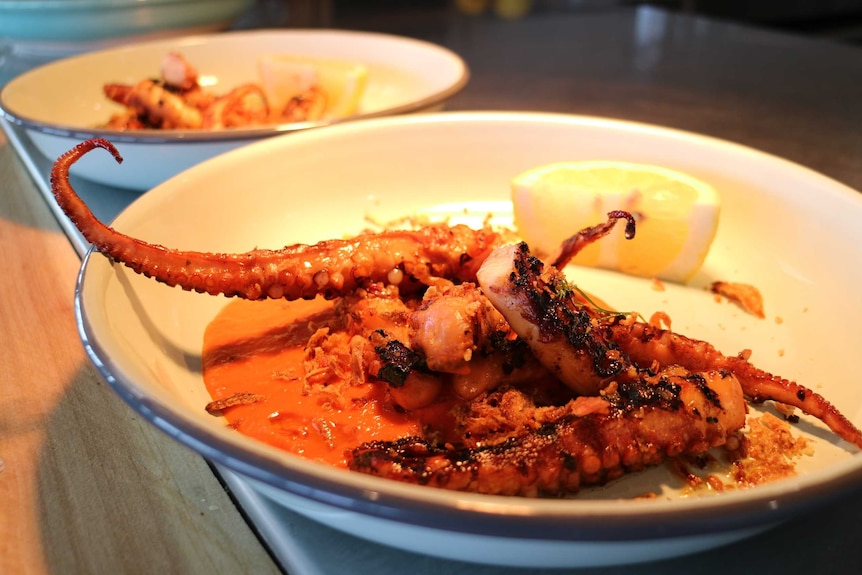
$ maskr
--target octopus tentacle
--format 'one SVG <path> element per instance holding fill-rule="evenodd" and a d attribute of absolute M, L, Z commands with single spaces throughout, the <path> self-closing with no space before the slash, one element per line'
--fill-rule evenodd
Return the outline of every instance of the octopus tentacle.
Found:
<path fill-rule="evenodd" d="M 536 358 L 569 387 L 581 395 L 595 395 L 616 376 L 631 366 L 626 356 L 618 351 L 614 342 L 606 337 L 600 317 L 574 292 L 563 293 L 559 284 L 565 278 L 553 267 L 549 268 L 550 275 L 543 277 L 544 263 L 531 255 L 525 243 L 497 248 L 487 259 L 477 274 L 479 283 L 489 300 L 504 316 L 516 333 L 527 342 Z"/>
<path fill-rule="evenodd" d="M 202 116 L 201 111 L 187 102 L 179 95 L 152 80 L 144 80 L 133 86 L 128 86 L 113 84 L 109 84 L 104 87 L 105 96 L 115 101 L 134 110 L 137 114 L 146 118 L 147 125 L 163 129 L 199 129 L 202 125 Z"/>
<path fill-rule="evenodd" d="M 51 172 L 52 191 L 60 207 L 95 248 L 113 260 L 165 284 L 212 295 L 220 294 L 251 299 L 279 298 L 306 299 L 321 295 L 332 298 L 347 294 L 362 286 L 377 282 L 397 284 L 404 291 L 439 282 L 440 277 L 461 281 L 475 278 L 476 270 L 499 241 L 499 235 L 487 229 L 474 230 L 466 226 L 431 225 L 415 230 L 396 230 L 373 234 L 363 234 L 351 239 L 325 241 L 312 245 L 299 244 L 276 250 L 260 249 L 238 254 L 230 254 L 175 250 L 135 239 L 116 231 L 99 221 L 75 192 L 69 181 L 69 168 L 86 153 L 96 148 L 107 149 L 120 163 L 122 159 L 115 147 L 104 139 L 92 139 L 78 145 L 56 161 Z"/>
<path fill-rule="evenodd" d="M 507 439 L 497 444 L 457 449 L 439 447 L 417 438 L 367 443 L 354 450 L 349 457 L 349 469 L 396 480 L 454 490 L 503 495 L 538 496 L 558 496 L 574 493 L 584 486 L 604 483 L 629 471 L 636 471 L 682 454 L 697 454 L 726 443 L 729 436 L 745 424 L 745 404 L 739 384 L 732 375 L 717 371 L 692 375 L 679 367 L 655 375 L 640 372 L 635 379 L 610 387 L 602 397 L 579 397 L 555 412 L 553 417 L 534 431 Z"/>
<path fill-rule="evenodd" d="M 744 393 L 755 402 L 773 400 L 795 407 L 820 420 L 841 438 L 862 448 L 862 432 L 822 396 L 797 383 L 761 370 L 739 356 L 725 356 L 709 343 L 691 338 L 636 321 L 632 315 L 602 313 L 577 298 L 569 288 L 561 272 L 553 267 L 545 268 L 543 263 L 531 255 L 525 244 L 497 248 L 478 272 L 479 283 L 494 306 L 498 308 L 518 335 L 527 341 L 537 359 L 571 388 L 582 395 L 593 395 L 614 378 L 630 369 L 652 369 L 678 365 L 692 372 L 723 370 L 739 378 Z"/>
<path fill-rule="evenodd" d="M 611 337 L 636 365 L 648 366 L 655 360 L 663 365 L 679 364 L 693 371 L 708 369 L 721 369 L 733 373 L 739 380 L 746 396 L 756 403 L 771 400 L 795 407 L 820 420 L 843 439 L 862 448 L 862 432 L 858 429 L 826 399 L 810 389 L 795 382 L 759 369 L 741 356 L 725 356 L 708 342 L 697 340 L 643 323 L 635 322 L 629 325 L 621 324 L 608 326 L 612 333 Z"/>
<path fill-rule="evenodd" d="M 615 227 L 619 220 L 626 220 L 625 233 L 626 239 L 630 240 L 635 237 L 636 229 L 636 221 L 630 213 L 622 210 L 613 210 L 607 214 L 608 221 L 583 229 L 563 242 L 560 248 L 560 252 L 550 265 L 561 270 L 586 246 L 609 234 Z"/>
<path fill-rule="evenodd" d="M 258 124 L 263 124 L 267 122 L 270 112 L 265 95 L 262 88 L 254 84 L 248 84 L 237 87 L 226 94 L 217 98 L 204 109 L 201 128 L 206 129 L 220 129 L 232 127 L 240 127 Z"/>

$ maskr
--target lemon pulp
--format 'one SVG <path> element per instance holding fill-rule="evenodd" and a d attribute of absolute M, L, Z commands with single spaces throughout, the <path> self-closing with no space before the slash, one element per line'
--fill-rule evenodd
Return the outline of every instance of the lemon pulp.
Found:
<path fill-rule="evenodd" d="M 582 229 L 605 221 L 611 210 L 626 210 L 637 219 L 637 231 L 634 240 L 626 240 L 621 225 L 606 237 L 586 247 L 571 263 L 612 269 L 633 275 L 685 282 L 701 268 L 717 230 L 720 207 L 720 196 L 712 186 L 688 174 L 654 165 L 612 161 L 587 161 L 550 164 L 531 169 L 512 179 L 512 195 L 515 225 L 533 252 L 542 257 L 554 256 L 563 241 Z"/>

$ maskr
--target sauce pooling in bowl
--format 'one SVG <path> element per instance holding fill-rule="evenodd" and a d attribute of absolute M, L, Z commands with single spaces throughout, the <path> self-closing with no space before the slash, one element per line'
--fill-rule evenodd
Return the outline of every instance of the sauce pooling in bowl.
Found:
<path fill-rule="evenodd" d="M 353 382 L 333 360 L 328 371 L 317 366 L 317 372 L 306 373 L 306 346 L 316 333 L 334 319 L 333 302 L 317 299 L 309 301 L 266 300 L 260 301 L 235 300 L 229 303 L 206 329 L 203 350 L 203 375 L 208 390 L 214 400 L 209 411 L 220 411 L 231 427 L 248 436 L 309 459 L 341 467 L 346 467 L 345 452 L 365 442 L 420 435 L 423 419 L 443 410 L 428 409 L 409 413 L 396 409 L 386 398 L 386 387 L 365 381 Z M 335 352 L 350 353 L 346 347 Z"/>

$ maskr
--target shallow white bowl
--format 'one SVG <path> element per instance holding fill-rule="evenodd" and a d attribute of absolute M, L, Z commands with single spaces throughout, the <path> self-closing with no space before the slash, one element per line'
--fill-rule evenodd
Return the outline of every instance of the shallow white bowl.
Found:
<path fill-rule="evenodd" d="M 440 109 L 444 102 L 463 88 L 469 76 L 465 62 L 453 52 L 428 42 L 384 34 L 330 30 L 273 30 L 215 34 L 146 42 L 82 55 L 45 65 L 13 79 L 0 92 L 0 114 L 14 124 L 24 127 L 32 142 L 51 161 L 83 139 L 99 136 L 123 145 L 124 166 L 120 168 L 106 157 L 92 158 L 76 166 L 73 173 L 97 182 L 129 189 L 146 190 L 201 161 L 237 147 L 279 134 L 323 126 L 328 122 L 307 122 L 255 128 L 208 131 L 174 130 L 152 130 L 128 132 L 99 129 L 119 107 L 104 96 L 102 89 L 105 82 L 134 83 L 158 75 L 161 58 L 170 51 L 180 51 L 212 85 L 212 90 L 220 93 L 240 84 L 257 81 L 257 58 L 264 54 L 278 53 L 355 61 L 368 67 L 368 80 L 357 113 L 346 120 Z"/>
<path fill-rule="evenodd" d="M 686 171 L 717 186 L 724 200 L 719 232 L 704 267 L 687 286 L 668 285 L 665 292 L 656 291 L 650 281 L 593 269 L 571 269 L 579 285 L 623 309 L 669 312 L 677 331 L 710 341 L 730 355 L 749 347 L 756 365 L 816 388 L 857 424 L 862 426 L 862 391 L 845 360 L 855 355 L 862 301 L 854 295 L 862 270 L 853 264 L 861 241 L 862 195 L 803 167 L 752 149 L 706 137 L 646 125 L 576 116 L 502 113 L 453 113 L 406 116 L 352 123 L 261 142 L 199 165 L 141 197 L 114 221 L 115 228 L 136 237 L 175 248 L 230 252 L 338 237 L 365 227 L 367 214 L 382 221 L 419 211 L 460 214 L 465 205 L 478 221 L 489 209 L 506 219 L 510 179 L 527 168 L 555 161 L 604 158 L 655 163 Z M 152 423 L 212 461 L 239 473 L 272 500 L 335 528 L 388 545 L 455 559 L 510 565 L 578 566 L 636 562 L 693 552 L 745 537 L 844 493 L 862 482 L 862 454 L 804 416 L 797 429 L 815 440 L 815 455 L 801 459 L 796 477 L 755 488 L 702 497 L 688 496 L 668 487 L 658 499 L 632 501 L 626 498 L 663 486 L 673 477 L 663 468 L 632 475 L 569 500 L 535 500 L 456 493 L 394 482 L 315 464 L 243 437 L 203 410 L 209 399 L 200 375 L 203 329 L 227 300 L 167 288 L 91 253 L 83 264 L 76 297 L 81 336 L 92 360 L 121 396 Z M 757 319 L 713 298 L 703 287 L 715 279 L 750 282 L 761 289 L 768 319 Z"/>

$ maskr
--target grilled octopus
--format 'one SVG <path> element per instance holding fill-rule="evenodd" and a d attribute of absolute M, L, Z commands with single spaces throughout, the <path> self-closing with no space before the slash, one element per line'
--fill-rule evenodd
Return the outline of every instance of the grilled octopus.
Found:
<path fill-rule="evenodd" d="M 397 285 L 402 293 L 410 293 L 431 285 L 474 279 L 478 268 L 500 241 L 499 235 L 487 229 L 474 230 L 466 226 L 431 225 L 415 231 L 397 230 L 373 234 L 363 234 L 351 239 L 325 241 L 312 245 L 293 245 L 277 250 L 259 249 L 240 254 L 224 254 L 183 251 L 146 243 L 115 231 L 97 220 L 69 183 L 69 167 L 86 153 L 96 148 L 106 148 L 120 163 L 121 157 L 115 147 L 105 139 L 86 140 L 59 158 L 53 165 L 51 173 L 52 191 L 59 205 L 84 236 L 101 253 L 139 273 L 171 286 L 179 286 L 184 290 L 252 299 L 309 299 L 321 295 L 329 299 L 352 294 L 359 288 L 377 282 Z"/>
<path fill-rule="evenodd" d="M 575 296 L 562 272 L 532 256 L 524 243 L 497 248 L 478 271 L 478 282 L 491 302 L 505 316 L 512 329 L 527 342 L 537 359 L 550 371 L 580 394 L 543 423 L 540 417 L 549 410 L 528 406 L 540 423 L 518 435 L 484 436 L 485 443 L 457 449 L 444 449 L 417 438 L 365 444 L 354 450 L 349 468 L 401 481 L 451 489 L 503 495 L 558 495 L 575 492 L 584 485 L 602 484 L 628 471 L 636 471 L 682 454 L 699 454 L 724 443 L 745 424 L 746 397 L 758 402 L 767 398 L 794 405 L 823 421 L 845 439 L 862 448 L 862 433 L 822 397 L 792 381 L 768 374 L 739 357 L 726 357 L 709 344 L 635 321 L 633 315 L 599 312 Z"/>
<path fill-rule="evenodd" d="M 536 428 L 498 442 L 457 449 L 438 446 L 417 438 L 408 438 L 392 442 L 369 442 L 353 450 L 350 469 L 401 481 L 449 489 L 499 495 L 536 496 L 557 496 L 577 492 L 582 486 L 602 484 L 627 472 L 636 471 L 682 454 L 698 454 L 726 443 L 728 437 L 745 425 L 746 406 L 738 381 L 731 373 L 717 370 L 695 374 L 678 367 L 672 367 L 654 375 L 644 372 L 633 373 L 607 388 L 601 397 L 581 396 L 561 407 L 534 411 L 533 415 L 545 415 L 547 420 L 538 422 Z"/>
<path fill-rule="evenodd" d="M 243 84 L 221 95 L 205 90 L 200 83 L 197 70 L 178 53 L 172 52 L 166 55 L 161 64 L 161 76 L 158 80 L 144 79 L 133 85 L 113 83 L 105 84 L 102 91 L 111 100 L 124 106 L 124 110 L 112 116 L 104 127 L 111 129 L 126 130 L 159 129 L 210 130 L 318 120 L 323 116 L 327 102 L 325 94 L 317 87 L 313 87 L 277 107 L 273 106 L 261 85 L 253 83 Z"/>
<path fill-rule="evenodd" d="M 484 369 L 510 375 L 515 371 L 496 352 L 528 348 L 526 378 L 552 376 L 568 386 L 572 399 L 555 406 L 531 406 L 534 423 L 500 434 L 478 434 L 456 446 L 444 446 L 418 438 L 358 446 L 349 457 L 351 469 L 395 479 L 441 487 L 490 493 L 526 495 L 567 493 L 682 454 L 697 454 L 726 442 L 745 423 L 745 398 L 758 402 L 775 399 L 820 419 L 842 438 L 862 449 L 862 433 L 823 397 L 794 382 L 759 370 L 741 356 L 726 356 L 707 343 L 641 322 L 630 314 L 609 313 L 598 309 L 570 286 L 561 270 L 582 246 L 605 235 L 618 220 L 628 220 L 627 235 L 634 234 L 634 222 L 623 212 L 609 214 L 609 222 L 579 232 L 564 244 L 550 267 L 531 255 L 526 244 L 507 245 L 494 230 L 434 224 L 415 229 L 365 233 L 349 239 L 232 254 L 180 251 L 133 239 L 99 222 L 69 184 L 69 167 L 94 148 L 105 148 L 120 162 L 122 158 L 110 142 L 94 138 L 77 146 L 56 160 L 51 173 L 52 191 L 59 205 L 93 247 L 112 260 L 167 285 L 198 292 L 246 298 L 339 299 L 357 306 L 371 292 L 395 293 L 393 301 L 401 297 L 424 298 L 419 307 L 401 310 L 395 302 L 391 316 L 403 318 L 401 328 L 385 322 L 378 330 L 368 325 L 362 333 L 375 355 L 369 379 L 386 382 L 396 390 L 412 377 L 460 382 L 461 395 L 479 403 L 518 384 L 518 378 L 495 377 L 478 388 L 457 378 Z M 470 326 L 476 337 L 452 338 L 464 344 L 451 351 L 432 332 L 441 325 Z M 353 312 L 360 320 L 381 315 Z M 395 367 L 400 370 L 395 378 L 385 376 Z M 433 320 L 420 314 L 434 308 Z"/>

